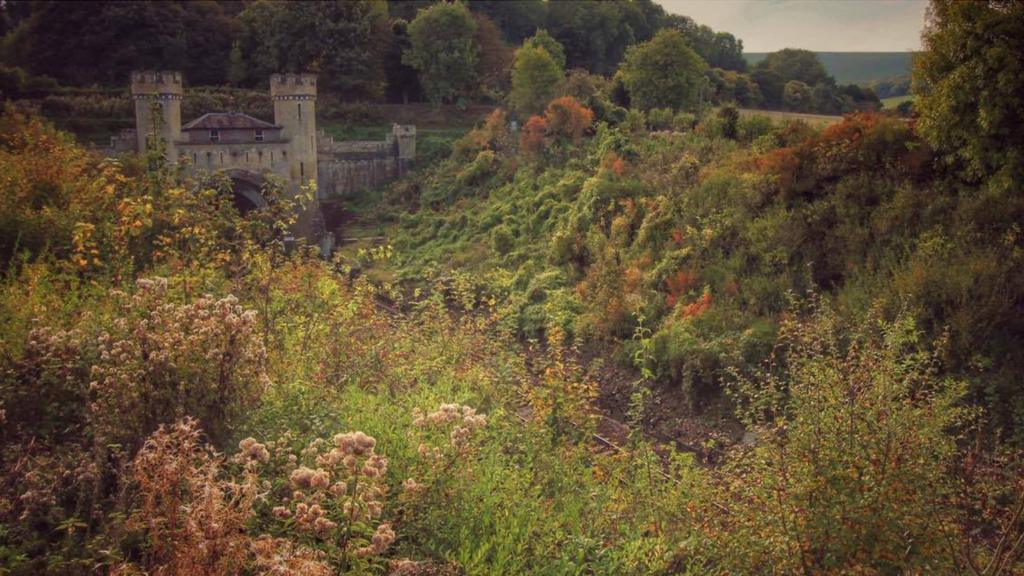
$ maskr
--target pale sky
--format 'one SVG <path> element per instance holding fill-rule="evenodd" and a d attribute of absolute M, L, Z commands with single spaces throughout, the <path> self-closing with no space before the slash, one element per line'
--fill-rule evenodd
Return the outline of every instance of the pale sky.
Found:
<path fill-rule="evenodd" d="M 928 0 L 657 0 L 667 12 L 689 16 L 699 24 L 707 25 L 717 31 L 729 32 L 744 42 L 744 52 L 769 52 L 789 47 L 818 51 L 889 52 L 921 50 L 920 36 Z"/>

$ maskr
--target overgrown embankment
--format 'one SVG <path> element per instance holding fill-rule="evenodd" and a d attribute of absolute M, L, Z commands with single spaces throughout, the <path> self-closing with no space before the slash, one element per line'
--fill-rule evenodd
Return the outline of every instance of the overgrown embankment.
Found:
<path fill-rule="evenodd" d="M 718 468 L 698 467 L 691 455 L 668 449 L 657 453 L 641 434 L 628 434 L 619 453 L 593 449 L 595 383 L 571 353 L 570 338 L 636 321 L 635 355 L 647 378 L 656 378 L 657 338 L 673 323 L 715 318 L 717 276 L 701 277 L 711 288 L 679 290 L 673 306 L 641 325 L 631 306 L 644 303 L 643 280 L 619 271 L 645 229 L 664 232 L 681 258 L 715 240 L 723 219 L 673 238 L 676 221 L 652 220 L 651 183 L 681 175 L 637 171 L 678 146 L 711 165 L 688 172 L 726 208 L 730 197 L 716 172 L 735 164 L 737 144 L 702 133 L 648 137 L 599 128 L 595 138 L 539 154 L 560 133 L 571 143 L 576 121 L 525 139 L 526 158 L 477 149 L 472 163 L 434 172 L 442 184 L 454 170 L 467 179 L 457 188 L 436 187 L 460 206 L 502 207 L 501 196 L 472 197 L 465 190 L 505 190 L 522 209 L 498 213 L 509 234 L 502 241 L 479 222 L 469 229 L 487 244 L 478 279 L 453 269 L 408 295 L 386 284 L 374 286 L 304 250 L 286 254 L 281 237 L 296 213 L 293 198 L 268 188 L 268 206 L 239 215 L 223 180 L 183 178 L 153 157 L 123 164 L 100 160 L 38 120 L 7 114 L 0 118 L 0 208 L 5 268 L 0 290 L 0 564 L 10 574 L 210 574 L 763 574 L 902 572 L 952 573 L 967 564 L 1019 569 L 1017 549 L 1002 544 L 1020 539 L 1020 457 L 1003 445 L 959 442 L 989 427 L 964 401 L 965 383 L 935 371 L 945 360 L 906 314 L 888 318 L 883 307 L 849 322 L 822 296 L 775 316 L 778 336 L 772 362 L 732 373 L 726 382 L 753 443 L 724 451 Z M 547 194 L 552 209 L 569 211 L 551 229 L 584 235 L 565 244 L 566 261 L 527 251 L 544 243 L 528 235 L 528 191 L 546 173 L 566 195 Z M 526 299 L 507 269 L 532 263 L 541 273 L 559 272 L 569 279 Z M 533 304 L 548 347 L 527 361 L 517 344 Z M 548 298 L 559 290 L 581 305 L 572 316 L 549 315 Z M 629 421 L 641 420 L 650 400 L 639 387 L 630 397 Z M 620 316 L 596 316 L 614 300 L 599 300 L 628 285 Z M 447 220 L 440 194 L 434 207 L 420 205 L 421 218 Z M 487 168 L 522 161 L 504 180 Z M 399 313 L 379 310 L 379 294 L 401 304 Z M 506 277 L 503 294 L 477 282 Z M 786 153 L 814 154 L 814 143 Z M 386 248 L 364 258 L 387 258 Z"/>
<path fill-rule="evenodd" d="M 1024 269 L 1018 229 L 1024 206 L 1017 196 L 999 187 L 964 183 L 935 156 L 906 120 L 876 115 L 856 115 L 817 131 L 799 123 L 777 125 L 765 117 L 724 115 L 677 123 L 674 130 L 649 131 L 663 121 L 636 113 L 616 127 L 601 123 L 582 139 L 555 127 L 550 113 L 538 133 L 525 126 L 515 142 L 498 113 L 456 145 L 452 158 L 423 176 L 394 186 L 387 197 L 394 208 L 408 211 L 393 229 L 401 276 L 410 279 L 455 271 L 471 272 L 481 293 L 496 296 L 521 335 L 535 339 L 554 326 L 581 342 L 611 344 L 620 362 L 648 370 L 652 379 L 680 390 L 694 407 L 720 396 L 724 373 L 732 369 L 747 370 L 767 358 L 790 300 L 813 291 L 829 298 L 844 317 L 857 318 L 878 307 L 891 316 L 905 310 L 917 319 L 929 340 L 946 342 L 943 371 L 969 379 L 971 400 L 990 408 L 991 424 L 1008 438 L 1017 435 L 1024 407 L 1016 382 L 1024 362 L 1015 351 L 1021 348 Z"/>

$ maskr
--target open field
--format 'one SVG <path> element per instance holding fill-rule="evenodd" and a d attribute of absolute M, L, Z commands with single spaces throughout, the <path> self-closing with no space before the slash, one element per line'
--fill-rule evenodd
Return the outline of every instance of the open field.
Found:
<path fill-rule="evenodd" d="M 739 109 L 740 114 L 744 116 L 765 116 L 775 121 L 801 120 L 815 126 L 825 126 L 840 122 L 844 118 L 840 116 L 823 115 L 793 112 L 753 109 Z"/>
<path fill-rule="evenodd" d="M 895 108 L 904 102 L 912 102 L 916 99 L 914 95 L 904 95 L 902 96 L 896 96 L 882 99 L 881 101 L 884 109 L 891 109 Z"/>

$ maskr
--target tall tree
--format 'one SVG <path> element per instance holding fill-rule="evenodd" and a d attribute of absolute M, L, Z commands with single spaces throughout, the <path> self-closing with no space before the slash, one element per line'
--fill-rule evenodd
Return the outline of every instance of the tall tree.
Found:
<path fill-rule="evenodd" d="M 772 70 L 759 68 L 753 71 L 750 76 L 759 88 L 766 107 L 775 108 L 779 107 L 783 104 L 785 81 L 782 76 Z"/>
<path fill-rule="evenodd" d="M 680 31 L 672 29 L 663 29 L 649 41 L 630 48 L 618 72 L 628 92 L 632 104 L 640 109 L 663 108 L 681 109 L 695 106 L 697 99 L 697 91 L 707 65 L 686 43 Z"/>
<path fill-rule="evenodd" d="M 995 173 L 1002 184 L 1019 186 L 1024 176 L 1024 74 L 1024 3 L 1005 0 L 982 2 L 957 2 L 949 0 L 932 0 L 923 37 L 925 51 L 916 59 L 913 72 L 914 91 L 919 95 L 914 107 L 920 115 L 919 129 L 932 146 L 946 153 L 948 158 L 961 162 L 968 176 L 977 179 Z"/>
<path fill-rule="evenodd" d="M 566 64 L 566 58 L 563 46 L 544 29 L 538 29 L 535 34 L 524 42 L 526 45 L 544 48 L 560 67 L 564 69 Z"/>
<path fill-rule="evenodd" d="M 436 0 L 387 0 L 389 13 L 392 18 L 405 20 L 407 22 L 413 20 L 419 10 L 429 8 Z"/>
<path fill-rule="evenodd" d="M 408 33 L 408 21 L 399 18 L 393 20 L 391 25 L 392 33 L 384 61 L 385 72 L 387 79 L 387 100 L 393 102 L 408 103 L 410 99 L 422 99 L 422 91 L 415 69 L 402 62 L 402 55 L 411 45 Z"/>
<path fill-rule="evenodd" d="M 630 45 L 647 38 L 637 37 L 637 29 L 646 30 L 650 28 L 644 20 L 644 14 L 632 3 L 619 0 L 598 3 L 559 1 L 549 2 L 547 29 L 564 47 L 566 55 L 566 65 L 570 68 L 584 68 L 592 72 L 608 75 L 613 72 Z"/>
<path fill-rule="evenodd" d="M 227 81 L 234 86 L 238 86 L 245 80 L 247 73 L 243 56 L 239 43 L 236 41 L 232 47 L 229 57 L 226 75 Z"/>
<path fill-rule="evenodd" d="M 697 24 L 692 18 L 681 15 L 671 14 L 664 17 L 664 26 L 679 30 L 683 35 L 688 45 L 712 67 L 744 72 L 747 68 L 746 61 L 743 57 L 743 43 L 731 34 L 724 32 L 716 32 L 708 26 Z"/>
<path fill-rule="evenodd" d="M 810 111 L 813 104 L 813 96 L 812 89 L 804 83 L 798 80 L 791 80 L 785 84 L 784 90 L 783 103 L 787 109 L 800 112 Z"/>
<path fill-rule="evenodd" d="M 31 12 L 4 39 L 4 59 L 35 74 L 49 75 L 67 84 L 81 85 L 94 83 L 123 84 L 133 68 L 182 69 L 191 83 L 216 84 L 224 81 L 227 61 L 237 28 L 231 16 L 225 13 L 219 3 L 210 1 L 190 2 L 118 2 L 84 1 L 80 2 L 40 2 L 31 4 Z"/>
<path fill-rule="evenodd" d="M 477 23 L 462 3 L 440 3 L 420 11 L 409 26 L 410 48 L 403 54 L 403 61 L 418 71 L 421 84 L 428 99 L 438 107 L 442 102 L 467 93 L 474 87 L 476 80 L 476 64 L 478 57 L 478 49 L 475 36 Z"/>
<path fill-rule="evenodd" d="M 494 21 L 501 30 L 505 41 L 513 45 L 518 45 L 526 38 L 534 34 L 536 30 L 544 25 L 547 12 L 547 3 L 542 0 L 469 0 L 468 7 L 475 13 L 484 14 Z"/>
<path fill-rule="evenodd" d="M 133 68 L 184 68 L 186 48 L 183 9 L 179 3 L 154 3 L 80 2 L 76 3 L 42 2 L 32 6 L 32 13 L 5 39 L 7 58 L 10 63 L 20 66 L 33 73 L 50 75 L 63 83 L 79 85 L 95 83 L 124 83 Z M 222 64 L 226 58 L 226 53 L 218 59 Z"/>
<path fill-rule="evenodd" d="M 478 47 L 477 74 L 479 85 L 479 92 L 496 100 L 500 94 L 502 97 L 509 87 L 509 74 L 514 56 L 513 51 L 502 39 L 501 32 L 498 27 L 489 17 L 482 13 L 474 13 L 473 16 L 477 23 L 476 34 L 476 42 Z"/>
<path fill-rule="evenodd" d="M 543 47 L 526 44 L 516 52 L 512 75 L 512 90 L 510 96 L 510 101 L 513 108 L 524 119 L 530 115 L 543 111 L 546 104 L 557 95 L 563 76 L 563 71 Z"/>
<path fill-rule="evenodd" d="M 321 75 L 321 85 L 345 98 L 358 99 L 376 99 L 383 95 L 386 80 L 382 64 L 391 32 L 387 19 L 387 6 L 382 0 L 363 0 L 315 2 L 275 2 L 259 0 L 247 7 L 240 16 L 243 26 L 241 41 L 242 52 L 250 57 L 250 80 L 256 83 L 264 82 L 267 75 L 276 72 L 292 72 L 313 71 Z"/>
<path fill-rule="evenodd" d="M 759 70 L 770 70 L 780 75 L 784 81 L 799 81 L 810 87 L 822 82 L 834 83 L 815 53 L 807 50 L 787 48 L 769 54 L 755 66 Z"/>

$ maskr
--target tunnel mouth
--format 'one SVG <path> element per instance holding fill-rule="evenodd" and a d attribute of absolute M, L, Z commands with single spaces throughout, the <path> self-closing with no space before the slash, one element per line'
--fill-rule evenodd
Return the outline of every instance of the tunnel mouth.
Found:
<path fill-rule="evenodd" d="M 259 188 L 247 181 L 238 179 L 231 179 L 233 195 L 232 196 L 233 204 L 240 214 L 244 215 L 265 205 L 265 201 L 261 202 L 256 200 L 257 196 L 262 201 Z"/>
<path fill-rule="evenodd" d="M 262 193 L 263 178 L 255 174 L 242 171 L 232 171 L 227 174 L 231 182 L 233 203 L 238 212 L 243 215 L 254 210 L 266 207 L 267 203 Z"/>

